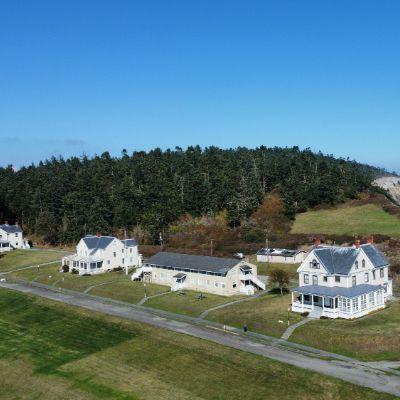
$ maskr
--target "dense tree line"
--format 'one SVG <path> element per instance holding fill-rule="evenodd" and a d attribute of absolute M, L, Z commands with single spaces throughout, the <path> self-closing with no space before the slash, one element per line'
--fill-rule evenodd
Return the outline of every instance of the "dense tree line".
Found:
<path fill-rule="evenodd" d="M 226 208 L 230 226 L 239 225 L 241 220 L 251 214 L 262 202 L 266 194 L 278 189 L 283 200 L 286 215 L 292 217 L 298 212 L 320 204 L 335 204 L 354 197 L 361 191 L 369 187 L 373 178 L 382 173 L 379 169 L 358 163 L 297 148 L 267 148 L 263 146 L 255 149 L 240 148 L 234 149 L 222 149 L 215 147 L 201 148 L 197 146 L 183 149 L 167 150 L 155 149 L 149 152 L 135 152 L 129 156 L 125 149 L 120 157 L 112 157 L 106 152 L 100 156 L 64 159 L 52 159 L 14 171 L 12 167 L 0 168 L 0 219 L 19 220 L 27 231 L 45 236 L 48 241 L 73 242 L 87 232 L 101 231 L 108 234 L 116 229 L 140 226 L 154 235 L 184 214 L 198 215 L 212 215 Z"/>

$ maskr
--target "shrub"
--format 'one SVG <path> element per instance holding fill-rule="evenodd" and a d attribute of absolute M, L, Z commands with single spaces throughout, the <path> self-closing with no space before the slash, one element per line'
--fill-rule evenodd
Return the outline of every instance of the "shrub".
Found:
<path fill-rule="evenodd" d="M 323 320 L 327 320 L 330 318 L 326 316 L 320 316 L 320 319 Z"/>
<path fill-rule="evenodd" d="M 301 315 L 304 317 L 308 317 L 309 316 L 309 312 L 303 312 Z"/>
<path fill-rule="evenodd" d="M 118 271 L 122 271 L 123 269 L 123 268 L 119 266 L 120 267 L 116 267 L 112 269 L 112 271 L 117 272 Z"/>
<path fill-rule="evenodd" d="M 74 274 L 78 274 L 79 272 L 76 268 L 72 268 L 71 273 Z"/>
<path fill-rule="evenodd" d="M 69 266 L 67 265 L 63 265 L 61 268 L 62 272 L 65 273 L 69 272 Z"/>

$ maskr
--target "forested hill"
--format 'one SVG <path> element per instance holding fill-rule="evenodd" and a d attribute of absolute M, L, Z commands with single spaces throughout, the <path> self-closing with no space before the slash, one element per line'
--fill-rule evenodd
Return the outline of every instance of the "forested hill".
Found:
<path fill-rule="evenodd" d="M 53 159 L 15 171 L 10 167 L 0 169 L 0 220 L 20 221 L 30 233 L 46 231 L 49 238 L 62 242 L 76 241 L 85 231 L 109 233 L 118 228 L 130 228 L 139 225 L 154 234 L 184 214 L 198 215 L 213 214 L 223 209 L 227 209 L 229 222 L 235 226 L 261 203 L 266 193 L 278 188 L 284 201 L 286 215 L 291 216 L 312 206 L 325 203 L 334 204 L 355 196 L 361 191 L 369 187 L 373 179 L 383 172 L 378 169 L 358 163 L 297 148 L 255 148 L 220 149 L 215 147 L 202 149 L 197 146 L 183 150 L 179 148 L 163 151 L 158 149 L 148 152 L 135 152 L 130 156 L 124 150 L 121 157 L 113 158 L 107 153 L 91 158 Z"/>

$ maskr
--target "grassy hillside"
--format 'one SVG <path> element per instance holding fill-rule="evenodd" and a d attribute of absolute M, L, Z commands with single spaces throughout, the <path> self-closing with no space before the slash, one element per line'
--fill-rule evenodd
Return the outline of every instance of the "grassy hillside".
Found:
<path fill-rule="evenodd" d="M 292 398 L 312 400 L 349 399 L 357 400 L 390 399 L 394 397 L 267 359 L 187 336 L 115 318 L 103 316 L 92 312 L 1 289 L 0 294 L 0 306 L 2 313 L 0 324 L 0 366 L 1 400 L 17 399 L 64 400 L 70 399 L 89 400 L 105 399 L 128 400 L 172 399 L 176 400 L 227 399 L 249 399 L 260 400 Z"/>
<path fill-rule="evenodd" d="M 295 222 L 290 233 L 318 234 L 359 235 L 380 234 L 398 238 L 400 235 L 400 219 L 397 217 L 386 212 L 376 204 L 367 204 L 365 205 L 351 206 L 325 210 L 311 211 L 297 215 Z"/>

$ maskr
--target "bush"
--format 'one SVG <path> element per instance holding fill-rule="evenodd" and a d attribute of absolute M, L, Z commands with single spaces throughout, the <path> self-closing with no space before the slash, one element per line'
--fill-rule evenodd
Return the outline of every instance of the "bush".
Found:
<path fill-rule="evenodd" d="M 304 312 L 300 314 L 304 317 L 308 317 L 309 316 L 309 312 Z"/>
<path fill-rule="evenodd" d="M 326 316 L 320 316 L 320 319 L 323 320 L 327 320 L 330 318 Z"/>
<path fill-rule="evenodd" d="M 120 267 L 116 267 L 112 269 L 113 272 L 122 271 L 123 269 L 123 268 L 119 266 Z"/>
<path fill-rule="evenodd" d="M 72 268 L 71 273 L 74 274 L 79 274 L 79 272 L 76 268 Z"/>
<path fill-rule="evenodd" d="M 69 266 L 67 265 L 63 265 L 61 268 L 62 272 L 65 273 L 69 272 Z"/>
<path fill-rule="evenodd" d="M 91 276 L 91 274 L 89 273 L 86 273 L 82 274 L 82 276 Z"/>

